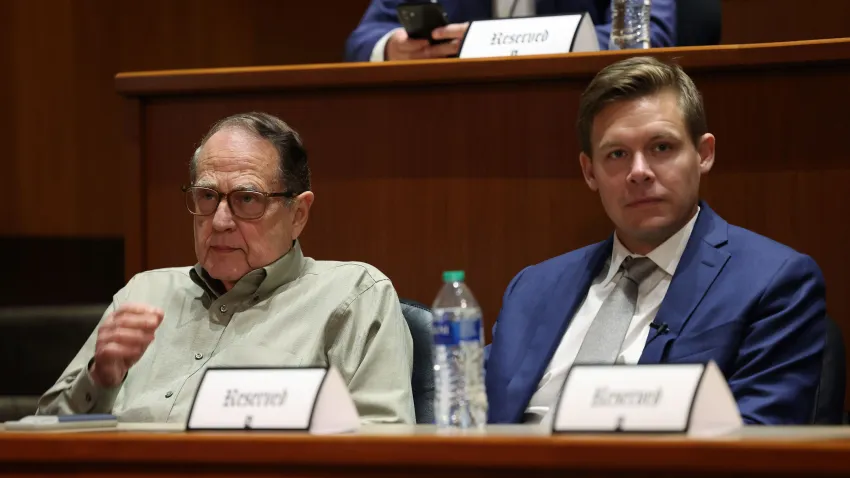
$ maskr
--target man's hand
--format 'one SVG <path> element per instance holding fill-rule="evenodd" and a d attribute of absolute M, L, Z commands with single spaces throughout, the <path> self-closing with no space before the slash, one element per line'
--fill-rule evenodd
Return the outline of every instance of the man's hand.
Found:
<path fill-rule="evenodd" d="M 154 338 L 154 332 L 163 319 L 164 313 L 161 309 L 139 304 L 126 304 L 121 306 L 109 316 L 99 328 L 95 349 L 94 361 L 89 372 L 96 384 L 102 387 L 111 388 L 118 386 L 122 381 L 129 368 L 138 361 Z"/>
<path fill-rule="evenodd" d="M 432 31 L 432 37 L 436 40 L 450 40 L 459 47 L 460 42 L 463 38 L 469 26 L 469 22 L 458 24 L 450 24 L 443 27 L 438 27 Z M 457 46 L 455 49 L 455 54 L 457 51 Z"/>
<path fill-rule="evenodd" d="M 431 34 L 435 40 L 450 40 L 447 42 L 434 45 L 430 45 L 427 39 L 410 39 L 404 29 L 398 29 L 392 34 L 387 43 L 385 53 L 386 59 L 391 61 L 436 58 L 442 58 L 458 54 L 461 40 L 469 26 L 469 22 L 460 24 L 452 24 L 434 29 Z"/>

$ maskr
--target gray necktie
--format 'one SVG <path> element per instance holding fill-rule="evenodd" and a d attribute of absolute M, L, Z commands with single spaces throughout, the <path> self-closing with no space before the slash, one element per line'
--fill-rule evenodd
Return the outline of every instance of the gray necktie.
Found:
<path fill-rule="evenodd" d="M 623 262 L 622 266 L 624 272 L 611 293 L 605 300 L 593 321 L 579 350 L 575 363 L 602 364 L 614 364 L 618 356 L 635 311 L 639 284 L 655 270 L 656 266 L 652 260 L 646 257 L 638 258 L 627 257 Z"/>

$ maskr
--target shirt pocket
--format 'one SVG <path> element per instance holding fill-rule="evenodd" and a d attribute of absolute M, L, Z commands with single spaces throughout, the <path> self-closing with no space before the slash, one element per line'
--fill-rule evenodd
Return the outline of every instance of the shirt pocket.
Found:
<path fill-rule="evenodd" d="M 231 345 L 214 354 L 207 366 L 236 367 L 296 367 L 302 365 L 302 358 L 289 351 L 279 348 L 261 345 Z"/>

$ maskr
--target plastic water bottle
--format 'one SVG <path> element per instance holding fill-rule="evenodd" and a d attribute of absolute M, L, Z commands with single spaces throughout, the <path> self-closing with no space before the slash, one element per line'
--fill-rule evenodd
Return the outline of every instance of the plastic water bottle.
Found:
<path fill-rule="evenodd" d="M 432 309 L 434 317 L 432 327 L 434 343 L 435 401 L 434 406 L 437 427 L 442 428 L 483 428 L 487 423 L 487 399 L 484 381 L 484 347 L 482 329 L 482 312 L 471 291 L 464 282 L 465 275 L 463 271 L 448 271 L 443 273 L 443 285 L 435 300 Z"/>
<path fill-rule="evenodd" d="M 645 49 L 650 48 L 650 20 L 651 0 L 611 0 L 611 9 L 612 25 L 609 43 L 609 50 L 632 49 Z"/>

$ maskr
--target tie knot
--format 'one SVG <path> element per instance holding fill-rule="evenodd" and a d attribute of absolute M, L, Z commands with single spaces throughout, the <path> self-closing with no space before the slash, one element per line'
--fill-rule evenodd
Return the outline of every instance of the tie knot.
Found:
<path fill-rule="evenodd" d="M 626 276 L 638 284 L 639 284 L 651 274 L 657 267 L 653 261 L 646 257 L 635 258 L 630 256 L 624 259 L 622 266 L 624 268 Z"/>

